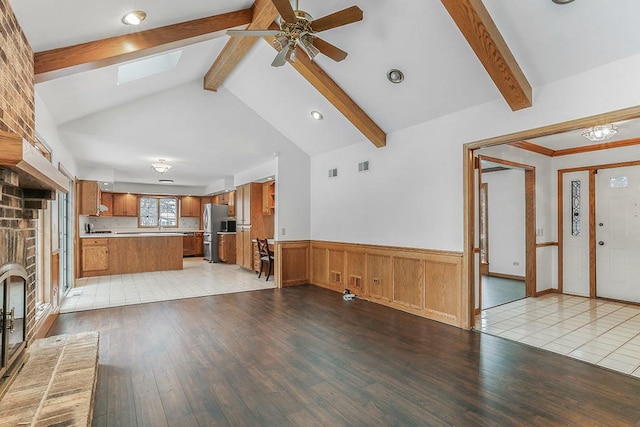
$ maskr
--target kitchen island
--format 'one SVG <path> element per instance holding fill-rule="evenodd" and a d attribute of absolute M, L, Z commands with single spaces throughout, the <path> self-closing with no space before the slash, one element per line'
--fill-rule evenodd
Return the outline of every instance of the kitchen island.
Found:
<path fill-rule="evenodd" d="M 115 234 L 96 234 L 85 234 L 80 236 L 80 266 L 79 277 L 87 277 L 171 270 L 181 270 L 183 266 L 183 233 L 137 233 Z"/>

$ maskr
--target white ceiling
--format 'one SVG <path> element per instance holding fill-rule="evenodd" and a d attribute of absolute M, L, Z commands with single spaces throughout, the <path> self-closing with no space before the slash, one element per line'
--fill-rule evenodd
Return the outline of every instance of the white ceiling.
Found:
<path fill-rule="evenodd" d="M 202 90 L 202 77 L 226 41 L 227 36 L 185 48 L 176 70 L 119 86 L 115 85 L 116 66 L 69 76 L 37 85 L 36 90 L 60 126 L 62 137 L 84 168 L 112 170 L 115 181 L 157 182 L 158 175 L 150 174 L 149 163 L 162 157 L 176 166 L 166 175 L 182 185 L 203 185 L 268 161 L 276 151 L 299 148 L 311 155 L 363 141 L 364 137 L 289 65 L 278 69 L 269 66 L 276 51 L 261 39 L 216 93 Z M 357 3 L 364 12 L 364 21 L 325 32 L 323 38 L 350 53 L 346 60 L 336 64 L 322 56 L 316 61 L 386 133 L 480 104 L 502 98 L 440 1 L 346 0 L 300 0 L 300 7 L 316 18 Z M 550 0 L 483 0 L 533 88 L 540 86 L 640 52 L 640 36 L 635 19 L 640 13 L 638 0 L 616 0 L 615 5 L 601 0 L 577 0 L 561 7 Z M 244 0 L 181 0 L 139 0 L 132 4 L 149 15 L 141 28 L 122 26 L 121 16 L 133 8 L 131 1 L 65 0 L 9 0 L 35 52 L 246 8 L 252 4 Z M 388 82 L 385 76 L 389 68 L 399 68 L 405 72 L 405 81 L 397 86 Z M 326 116 L 322 122 L 315 122 L 307 115 L 316 108 Z"/>

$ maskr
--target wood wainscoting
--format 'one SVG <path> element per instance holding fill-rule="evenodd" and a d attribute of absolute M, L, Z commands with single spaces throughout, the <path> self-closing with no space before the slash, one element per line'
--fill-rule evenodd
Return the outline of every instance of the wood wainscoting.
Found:
<path fill-rule="evenodd" d="M 309 276 L 309 259 L 310 241 L 291 241 L 289 242 L 275 242 L 275 281 L 278 287 L 283 287 L 307 284 L 310 283 Z"/>
<path fill-rule="evenodd" d="M 311 241 L 310 246 L 310 283 L 342 293 L 346 289 L 361 298 L 455 326 L 462 327 L 461 315 L 462 311 L 462 253 L 443 251 L 333 242 Z"/>

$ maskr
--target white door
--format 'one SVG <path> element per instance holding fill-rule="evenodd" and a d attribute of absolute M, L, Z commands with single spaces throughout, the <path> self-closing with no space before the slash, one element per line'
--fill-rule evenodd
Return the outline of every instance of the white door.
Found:
<path fill-rule="evenodd" d="M 590 296 L 589 223 L 589 171 L 584 171 L 563 174 L 563 239 L 562 243 L 563 265 L 563 293 Z"/>
<path fill-rule="evenodd" d="M 640 302 L 640 167 L 629 167 L 598 170 L 596 177 L 596 284 L 597 296 L 628 301 Z"/>

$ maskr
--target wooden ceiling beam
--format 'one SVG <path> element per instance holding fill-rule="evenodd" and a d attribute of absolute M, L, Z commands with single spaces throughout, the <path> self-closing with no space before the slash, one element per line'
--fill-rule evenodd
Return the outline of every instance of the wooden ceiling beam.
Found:
<path fill-rule="evenodd" d="M 241 60 L 248 52 L 258 39 L 258 37 L 231 37 L 226 44 L 204 77 L 203 87 L 207 90 L 216 91 Z M 269 28 L 278 15 L 277 11 L 271 0 L 256 0 L 252 8 L 252 20 L 247 29 L 251 30 L 264 29 Z"/>
<path fill-rule="evenodd" d="M 510 107 L 514 111 L 532 106 L 532 90 L 530 85 L 487 10 L 481 0 L 440 0 L 456 24 Z"/>
<path fill-rule="evenodd" d="M 377 147 L 382 147 L 386 146 L 386 134 L 331 78 L 328 74 L 313 61 L 308 58 L 304 53 L 299 53 L 294 62 L 290 63 L 293 67 L 333 105 L 368 139 Z M 264 37 L 264 38 L 273 48 L 273 37 Z"/>
<path fill-rule="evenodd" d="M 253 8 L 231 12 L 125 35 L 34 53 L 34 63 L 35 79 L 37 83 L 72 74 L 102 67 L 142 57 L 151 54 L 215 38 L 220 31 L 250 23 L 253 16 Z"/>

